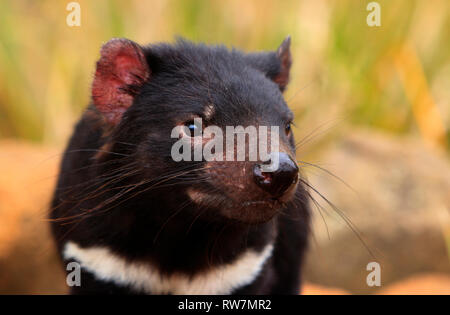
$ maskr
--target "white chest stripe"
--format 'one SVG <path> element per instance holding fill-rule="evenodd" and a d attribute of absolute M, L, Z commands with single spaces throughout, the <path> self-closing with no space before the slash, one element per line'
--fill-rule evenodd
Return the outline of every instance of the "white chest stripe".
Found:
<path fill-rule="evenodd" d="M 253 250 L 248 250 L 238 257 L 234 262 L 216 267 L 193 276 L 180 273 L 167 276 L 161 274 L 158 270 L 147 263 L 137 262 L 130 262 L 115 254 L 105 247 L 98 247 L 82 248 L 73 242 L 67 242 L 63 254 L 66 260 L 74 259 L 81 263 L 82 268 L 90 272 L 99 279 L 113 282 L 119 285 L 125 285 L 146 293 L 159 294 L 169 293 L 174 294 L 228 294 L 234 289 L 250 283 L 257 277 L 264 263 L 271 255 L 273 248 L 272 244 L 267 245 L 260 253 Z M 83 284 L 83 279 L 81 279 L 81 287 Z"/>

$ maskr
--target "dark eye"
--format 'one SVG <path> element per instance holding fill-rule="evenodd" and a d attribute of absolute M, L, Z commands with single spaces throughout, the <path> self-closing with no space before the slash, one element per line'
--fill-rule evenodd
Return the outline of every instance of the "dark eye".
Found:
<path fill-rule="evenodd" d="M 195 136 L 195 132 L 198 132 L 199 130 L 199 126 L 195 124 L 194 120 L 190 120 L 192 121 L 188 121 L 184 124 L 189 130 L 190 134 L 188 134 L 188 136 L 193 137 Z"/>
<path fill-rule="evenodd" d="M 287 135 L 289 136 L 291 132 L 291 128 L 292 122 L 290 122 L 286 124 L 285 127 L 285 131 L 286 135 Z"/>
<path fill-rule="evenodd" d="M 188 127 L 191 132 L 194 132 L 197 128 L 197 127 L 194 123 L 190 123 L 189 122 Z"/>

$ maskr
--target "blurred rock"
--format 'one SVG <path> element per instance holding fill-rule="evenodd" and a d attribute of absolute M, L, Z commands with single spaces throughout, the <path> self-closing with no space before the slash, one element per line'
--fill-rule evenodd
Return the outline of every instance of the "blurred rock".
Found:
<path fill-rule="evenodd" d="M 305 283 L 303 286 L 301 293 L 303 295 L 347 295 L 351 294 L 349 292 L 342 289 L 329 287 L 322 286 L 310 283 Z"/>
<path fill-rule="evenodd" d="M 322 285 L 344 288 L 354 293 L 374 293 L 377 288 L 369 288 L 366 283 L 366 278 L 369 273 L 366 269 L 367 264 L 373 260 L 381 264 L 381 281 L 382 287 L 417 273 L 435 272 L 450 273 L 450 259 L 447 250 L 450 246 L 445 241 L 445 237 L 450 235 L 450 165 L 448 157 L 431 152 L 421 142 L 400 138 L 394 138 L 372 132 L 366 132 L 357 130 L 320 154 L 318 165 L 327 169 L 350 185 L 354 190 L 322 171 L 312 167 L 306 167 L 310 183 L 322 194 L 331 201 L 350 219 L 360 232 L 362 238 L 376 258 L 372 257 L 349 225 L 316 194 L 312 196 L 327 210 L 322 212 L 323 219 L 318 210 L 314 209 L 314 236 L 304 272 L 307 280 Z"/>
<path fill-rule="evenodd" d="M 379 291 L 377 291 L 377 294 L 384 295 L 395 295 L 399 294 L 414 295 L 450 295 L 450 276 L 443 274 L 423 274 L 410 277 L 405 280 L 391 284 Z"/>
<path fill-rule="evenodd" d="M 0 294 L 45 294 L 66 293 L 64 274 L 57 257 L 53 242 L 50 237 L 47 215 L 49 199 L 56 178 L 58 162 L 61 156 L 56 149 L 47 149 L 29 144 L 6 141 L 0 141 L 0 286 Z"/>

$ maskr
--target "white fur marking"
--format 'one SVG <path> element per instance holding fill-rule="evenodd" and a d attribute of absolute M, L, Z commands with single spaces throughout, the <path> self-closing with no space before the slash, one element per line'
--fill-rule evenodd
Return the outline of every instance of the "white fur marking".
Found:
<path fill-rule="evenodd" d="M 253 250 L 248 250 L 241 255 L 232 263 L 219 266 L 191 277 L 185 274 L 180 273 L 164 276 L 154 267 L 147 263 L 128 261 L 114 253 L 105 247 L 98 247 L 82 248 L 70 240 L 65 246 L 63 254 L 66 260 L 73 259 L 77 260 L 85 270 L 90 272 L 99 279 L 112 282 L 123 286 L 127 285 L 139 291 L 154 294 L 162 294 L 166 293 L 177 294 L 229 294 L 234 289 L 250 283 L 257 277 L 264 263 L 271 255 L 273 248 L 272 244 L 267 245 L 260 253 Z"/>

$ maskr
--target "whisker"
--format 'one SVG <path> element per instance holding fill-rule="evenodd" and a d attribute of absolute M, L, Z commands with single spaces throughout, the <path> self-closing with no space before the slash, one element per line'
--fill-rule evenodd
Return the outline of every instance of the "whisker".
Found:
<path fill-rule="evenodd" d="M 125 187 L 130 187 L 129 189 L 123 190 L 106 200 L 102 202 L 97 206 L 82 213 L 75 216 L 84 218 L 90 216 L 95 213 L 98 214 L 106 212 L 111 209 L 137 196 L 138 195 L 143 193 L 152 189 L 159 188 L 160 184 L 176 178 L 181 175 L 196 171 L 199 171 L 207 169 L 211 169 L 211 167 L 205 167 L 181 172 L 173 172 L 175 173 L 158 177 L 158 181 L 149 187 L 140 191 L 125 199 L 120 201 L 114 206 L 98 211 L 103 207 L 113 202 L 135 189 L 151 182 L 155 180 L 153 179 L 144 180 L 136 184 L 122 186 Z M 65 218 L 58 218 L 63 220 L 67 218 Z M 79 205 L 78 203 L 75 207 Z"/>
<path fill-rule="evenodd" d="M 67 175 L 74 174 L 79 171 L 87 169 L 92 168 L 94 169 L 95 167 L 102 166 L 109 164 L 117 163 L 122 161 L 128 158 L 131 158 L 131 156 L 125 156 L 127 157 L 123 157 L 98 163 L 92 164 L 69 170 L 65 171 L 60 170 L 55 174 L 38 179 L 29 184 L 32 186 L 40 183 L 46 180 L 52 179 L 59 176 L 63 175 Z M 53 158 L 65 154 L 63 153 L 58 153 L 43 160 L 37 163 L 35 167 L 39 167 L 40 165 Z"/>
<path fill-rule="evenodd" d="M 335 127 L 340 123 L 342 118 L 335 118 L 323 123 L 308 133 L 308 134 L 295 144 L 296 149 L 308 143 L 320 135 L 325 133 Z M 321 129 L 328 125 L 334 122 L 335 122 L 334 124 L 321 131 Z"/>
<path fill-rule="evenodd" d="M 333 173 L 327 169 L 318 165 L 312 163 L 299 160 L 296 162 L 303 164 L 310 166 L 311 166 L 322 171 L 331 176 L 343 184 L 349 189 L 353 192 L 358 196 L 359 196 L 357 191 L 345 181 L 340 177 Z"/>
<path fill-rule="evenodd" d="M 70 150 L 65 152 L 65 153 L 69 153 L 86 152 L 91 152 L 106 153 L 119 156 L 125 157 L 129 157 L 132 155 L 128 154 L 120 153 L 106 150 L 98 149 L 77 149 L 73 150 Z"/>
<path fill-rule="evenodd" d="M 347 224 L 351 230 L 352 230 L 363 245 L 371 256 L 375 259 L 375 256 L 362 237 L 362 234 L 349 218 L 335 205 L 327 198 L 314 187 L 306 181 L 304 179 L 300 178 L 299 180 L 306 186 L 311 189 L 321 197 L 321 199 L 325 201 Z"/>
<path fill-rule="evenodd" d="M 307 191 L 308 198 L 312 201 L 315 207 L 318 211 L 321 217 L 327 232 L 327 235 L 329 240 L 331 239 L 329 229 L 322 211 L 326 212 L 326 209 L 323 208 L 310 193 L 310 192 Z"/>
<path fill-rule="evenodd" d="M 304 90 L 310 86 L 318 80 L 318 78 L 315 78 L 305 85 L 297 90 L 286 102 L 289 103 L 295 98 L 298 94 L 299 93 Z"/>
<path fill-rule="evenodd" d="M 153 240 L 153 244 L 155 244 L 159 236 L 171 219 L 172 219 L 177 215 L 191 203 L 192 203 L 192 200 L 187 200 L 180 206 L 178 210 L 177 210 L 171 215 L 169 217 L 165 222 L 165 223 L 161 225 L 161 227 L 155 235 L 154 239 Z"/>

